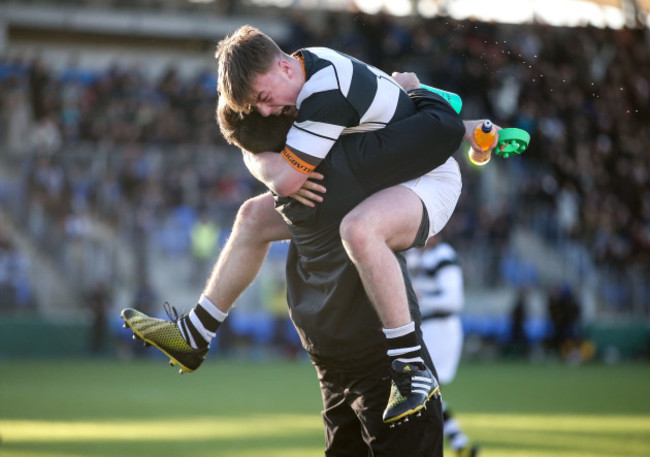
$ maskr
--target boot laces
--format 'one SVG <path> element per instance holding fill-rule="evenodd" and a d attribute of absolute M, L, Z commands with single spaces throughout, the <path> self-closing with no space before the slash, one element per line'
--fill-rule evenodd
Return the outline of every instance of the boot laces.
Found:
<path fill-rule="evenodd" d="M 173 306 L 169 304 L 170 303 L 166 301 L 163 303 L 163 307 L 170 321 L 174 323 L 178 323 L 178 321 L 184 318 L 188 314 L 184 313 L 180 314 L 179 316 L 177 309 Z"/>

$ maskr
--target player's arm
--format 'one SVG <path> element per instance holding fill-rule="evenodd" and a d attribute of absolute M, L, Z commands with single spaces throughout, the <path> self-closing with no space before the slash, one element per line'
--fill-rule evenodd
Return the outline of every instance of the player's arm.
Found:
<path fill-rule="evenodd" d="M 424 89 L 416 89 L 408 92 L 418 107 L 418 113 L 402 120 L 392 123 L 383 129 L 362 134 L 357 140 L 354 135 L 342 137 L 341 142 L 351 142 L 345 146 L 351 150 L 358 149 L 359 153 L 346 155 L 360 185 L 373 192 L 421 176 L 427 172 L 445 163 L 459 147 L 466 133 L 466 128 L 460 117 L 443 98 Z"/>
<path fill-rule="evenodd" d="M 308 177 L 309 173 L 301 173 L 287 164 L 278 153 L 285 147 L 287 136 L 292 127 L 293 119 L 283 116 L 274 116 L 264 117 L 259 113 L 254 111 L 244 116 L 231 108 L 220 98 L 217 110 L 217 122 L 224 139 L 230 144 L 237 145 L 242 151 L 245 164 L 251 173 L 271 190 L 280 195 L 290 195 L 300 189 Z"/>
<path fill-rule="evenodd" d="M 420 85 L 420 82 L 415 73 L 409 72 L 394 72 L 392 75 L 393 79 L 401 85 L 406 91 L 424 87 Z M 477 127 L 485 121 L 485 119 L 481 120 L 467 120 L 463 121 L 465 128 L 465 133 L 463 137 L 463 141 L 467 142 L 473 149 L 482 150 L 474 138 L 474 133 Z M 491 150 L 495 148 L 498 142 L 498 136 L 488 150 Z M 501 130 L 501 127 L 495 125 L 496 130 Z"/>
<path fill-rule="evenodd" d="M 282 155 L 275 152 L 264 152 L 255 154 L 244 151 L 244 162 L 251 174 L 267 186 L 273 192 L 281 196 L 288 196 L 297 192 L 304 184 L 310 176 L 311 172 L 302 172 L 291 166 Z"/>
<path fill-rule="evenodd" d="M 264 154 L 252 161 L 249 170 L 268 187 L 277 194 L 281 196 L 288 196 L 294 194 L 302 189 L 316 167 L 329 153 L 346 126 L 357 125 L 359 121 L 359 115 L 338 89 L 313 93 L 302 102 L 298 115 L 286 136 L 286 143 L 279 156 Z"/>
<path fill-rule="evenodd" d="M 376 189 L 384 188 L 419 176 L 441 165 L 455 152 L 475 121 L 469 126 L 463 122 L 446 101 L 437 95 L 423 89 L 416 89 L 409 92 L 418 107 L 419 113 L 406 119 L 395 123 L 379 131 L 363 134 L 365 141 L 359 145 L 362 154 L 351 154 L 351 166 L 360 180 Z M 276 194 L 283 196 L 295 194 L 302 189 L 310 175 L 291 165 L 285 154 L 266 152 L 254 154 L 244 152 L 244 161 L 250 172 Z"/>
<path fill-rule="evenodd" d="M 247 151 L 243 151 L 244 163 L 253 176 L 266 185 L 270 190 L 279 195 L 285 196 L 293 192 L 294 184 L 298 189 L 304 182 L 308 176 L 307 174 L 295 172 L 277 152 L 263 152 L 254 154 Z"/>

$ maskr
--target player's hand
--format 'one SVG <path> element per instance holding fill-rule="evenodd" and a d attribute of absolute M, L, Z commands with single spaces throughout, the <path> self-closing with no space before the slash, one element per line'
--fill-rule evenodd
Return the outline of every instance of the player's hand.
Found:
<path fill-rule="evenodd" d="M 483 151 L 483 149 L 478 145 L 474 139 L 474 132 L 477 126 L 481 125 L 485 120 L 485 119 L 481 120 L 477 120 L 463 121 L 465 128 L 465 134 L 463 140 L 467 142 L 473 149 L 479 151 Z M 498 140 L 498 136 L 496 136 L 495 139 L 488 150 L 491 152 L 497 146 Z M 497 132 L 503 128 L 493 123 L 493 125 Z"/>
<path fill-rule="evenodd" d="M 420 88 L 420 82 L 418 78 L 415 73 L 411 72 L 393 72 L 391 76 L 395 81 L 399 84 L 407 91 L 415 89 Z"/>
<path fill-rule="evenodd" d="M 324 194 L 327 188 L 313 180 L 321 180 L 325 177 L 317 172 L 313 172 L 298 191 L 295 193 L 288 196 L 307 206 L 311 207 L 315 207 L 316 203 L 319 203 L 323 201 L 323 197 L 315 192 Z"/>

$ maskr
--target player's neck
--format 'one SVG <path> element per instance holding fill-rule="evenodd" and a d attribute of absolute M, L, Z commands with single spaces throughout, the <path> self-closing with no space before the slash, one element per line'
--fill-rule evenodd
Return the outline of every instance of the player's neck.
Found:
<path fill-rule="evenodd" d="M 299 54 L 297 55 L 291 56 L 290 63 L 298 81 L 303 85 L 306 79 L 306 74 L 304 66 L 304 61 L 301 55 Z"/>

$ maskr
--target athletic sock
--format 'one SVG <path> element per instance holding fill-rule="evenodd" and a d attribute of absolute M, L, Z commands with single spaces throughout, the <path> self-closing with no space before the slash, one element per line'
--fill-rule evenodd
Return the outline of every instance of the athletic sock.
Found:
<path fill-rule="evenodd" d="M 194 349 L 202 349 L 208 346 L 212 339 L 216 335 L 216 331 L 228 315 L 217 308 L 205 295 L 201 295 L 197 305 L 191 310 L 189 314 L 180 319 L 177 324 L 185 341 Z"/>
<path fill-rule="evenodd" d="M 448 440 L 451 447 L 456 451 L 457 451 L 469 445 L 469 438 L 465 435 L 460 426 L 460 425 L 448 408 L 446 403 L 443 401 L 443 425 L 444 435 Z"/>
<path fill-rule="evenodd" d="M 424 365 L 424 362 L 421 356 L 421 346 L 417 339 L 415 331 L 415 323 L 411 322 L 403 326 L 389 329 L 384 328 L 383 331 L 387 339 L 388 347 L 387 353 L 391 363 L 396 360 L 406 363 L 416 363 Z"/>

